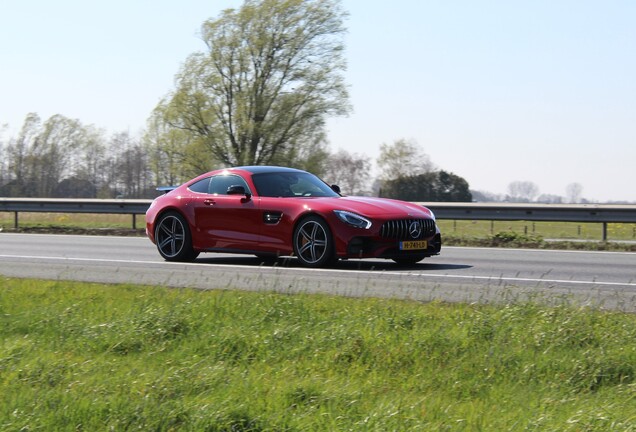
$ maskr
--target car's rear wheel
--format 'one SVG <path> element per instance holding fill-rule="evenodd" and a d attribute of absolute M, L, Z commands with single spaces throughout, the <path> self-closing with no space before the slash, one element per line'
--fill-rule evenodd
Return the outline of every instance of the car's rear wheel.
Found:
<path fill-rule="evenodd" d="M 415 255 L 403 257 L 395 258 L 393 258 L 393 261 L 400 265 L 412 265 L 417 263 L 423 260 L 426 256 L 426 255 L 421 254 L 423 255 Z"/>
<path fill-rule="evenodd" d="M 162 257 L 168 261 L 191 261 L 195 259 L 199 253 L 193 250 L 190 230 L 186 221 L 180 213 L 170 212 L 162 216 L 157 225 L 155 231 L 155 241 L 159 252 Z"/>
<path fill-rule="evenodd" d="M 324 220 L 316 216 L 309 216 L 301 221 L 294 230 L 293 239 L 293 243 L 294 253 L 302 265 L 309 267 L 320 267 L 334 262 L 334 255 L 333 239 L 330 228 Z"/>

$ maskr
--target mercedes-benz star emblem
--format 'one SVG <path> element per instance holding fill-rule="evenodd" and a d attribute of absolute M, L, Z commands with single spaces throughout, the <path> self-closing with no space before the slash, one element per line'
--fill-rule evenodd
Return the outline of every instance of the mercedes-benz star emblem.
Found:
<path fill-rule="evenodd" d="M 420 237 L 422 233 L 422 227 L 420 222 L 418 221 L 413 221 L 409 226 L 409 232 L 410 236 L 414 239 L 416 239 Z"/>

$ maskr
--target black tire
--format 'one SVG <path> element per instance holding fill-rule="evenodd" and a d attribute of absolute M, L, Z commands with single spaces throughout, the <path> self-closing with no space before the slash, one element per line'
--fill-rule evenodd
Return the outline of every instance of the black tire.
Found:
<path fill-rule="evenodd" d="M 310 267 L 321 267 L 334 262 L 335 258 L 333 240 L 330 228 L 324 220 L 316 216 L 309 216 L 299 222 L 294 231 L 293 236 L 293 247 L 295 255 L 303 266 Z"/>
<path fill-rule="evenodd" d="M 423 260 L 426 256 L 427 255 L 411 255 L 413 256 L 408 256 L 397 258 L 392 258 L 393 261 L 399 265 L 407 266 L 408 265 L 412 265 L 417 263 Z"/>
<path fill-rule="evenodd" d="M 200 254 L 193 250 L 190 230 L 187 222 L 182 215 L 176 212 L 169 212 L 161 216 L 161 217 L 155 228 L 155 240 L 158 251 L 163 258 L 168 261 L 192 261 Z"/>

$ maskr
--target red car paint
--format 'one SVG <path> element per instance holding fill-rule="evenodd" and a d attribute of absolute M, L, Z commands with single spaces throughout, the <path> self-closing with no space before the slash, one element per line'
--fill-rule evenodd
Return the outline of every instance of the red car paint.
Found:
<path fill-rule="evenodd" d="M 321 266 L 338 259 L 378 257 L 392 259 L 400 263 L 414 263 L 426 257 L 439 254 L 441 246 L 441 236 L 432 212 L 423 206 L 403 201 L 370 197 L 351 197 L 341 196 L 316 177 L 303 171 L 288 168 L 256 166 L 231 168 L 212 171 L 197 177 L 155 199 L 146 214 L 147 235 L 158 247 L 160 254 L 167 260 L 192 260 L 201 252 L 223 252 L 255 254 L 261 256 L 298 256 L 302 264 L 309 266 Z M 276 191 L 278 187 L 285 188 L 284 192 Z"/>

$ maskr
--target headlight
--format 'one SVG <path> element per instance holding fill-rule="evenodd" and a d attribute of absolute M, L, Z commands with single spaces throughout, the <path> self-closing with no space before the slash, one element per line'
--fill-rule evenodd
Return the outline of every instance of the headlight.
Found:
<path fill-rule="evenodd" d="M 365 229 L 369 229 L 372 225 L 371 221 L 357 214 L 351 212 L 340 210 L 334 210 L 334 212 L 338 217 L 342 221 L 347 224 L 355 227 Z"/>

